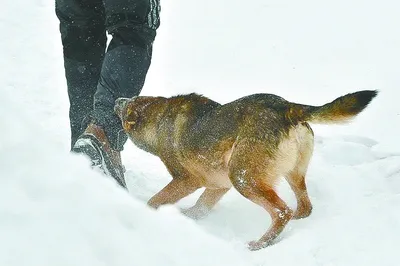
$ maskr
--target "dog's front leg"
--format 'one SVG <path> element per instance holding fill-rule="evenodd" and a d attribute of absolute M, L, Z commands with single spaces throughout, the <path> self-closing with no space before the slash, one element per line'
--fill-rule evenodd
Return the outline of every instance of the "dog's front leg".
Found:
<path fill-rule="evenodd" d="M 199 187 L 192 184 L 184 179 L 174 179 L 159 192 L 155 195 L 148 201 L 148 205 L 154 208 L 158 208 L 162 205 L 169 204 L 173 204 L 177 202 L 181 199 L 187 196 L 196 191 Z"/>
<path fill-rule="evenodd" d="M 183 209 L 182 212 L 185 215 L 193 219 L 199 219 L 203 218 L 208 215 L 211 210 L 219 201 L 229 190 L 230 188 L 211 189 L 207 188 L 206 188 L 197 201 L 195 205 L 187 209 Z"/>

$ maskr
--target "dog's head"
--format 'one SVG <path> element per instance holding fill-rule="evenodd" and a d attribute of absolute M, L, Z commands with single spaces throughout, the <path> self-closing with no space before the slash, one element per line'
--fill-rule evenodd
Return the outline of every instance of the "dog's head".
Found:
<path fill-rule="evenodd" d="M 121 119 L 123 127 L 126 132 L 130 132 L 133 128 L 148 121 L 153 121 L 152 116 L 157 112 L 159 108 L 162 108 L 162 97 L 137 96 L 130 98 L 118 98 L 115 102 L 114 110 L 117 115 Z M 149 108 L 150 106 L 156 108 Z"/>

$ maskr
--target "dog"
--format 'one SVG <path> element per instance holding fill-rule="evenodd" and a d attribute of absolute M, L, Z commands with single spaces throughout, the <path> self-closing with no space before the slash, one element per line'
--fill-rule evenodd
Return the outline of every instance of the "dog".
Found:
<path fill-rule="evenodd" d="M 136 146 L 160 158 L 173 178 L 171 182 L 149 200 L 148 205 L 155 208 L 165 204 L 173 204 L 204 186 L 206 188 L 193 207 L 181 211 L 188 216 L 197 219 L 206 216 L 222 197 L 233 186 L 241 195 L 264 208 L 271 216 L 271 226 L 258 240 L 249 242 L 247 247 L 251 250 L 257 250 L 271 245 L 291 219 L 305 218 L 311 214 L 312 206 L 307 191 L 305 177 L 314 146 L 314 134 L 309 123 L 331 124 L 348 122 L 366 108 L 378 92 L 371 90 L 363 90 L 342 96 L 322 106 L 313 106 L 294 103 L 272 94 L 253 94 L 222 105 L 206 97 L 194 93 L 167 98 L 142 96 L 130 98 L 118 98 L 115 103 L 115 112 L 120 118 L 125 131 Z M 293 212 L 276 192 L 275 184 L 282 176 L 287 180 L 297 199 L 297 209 Z"/>

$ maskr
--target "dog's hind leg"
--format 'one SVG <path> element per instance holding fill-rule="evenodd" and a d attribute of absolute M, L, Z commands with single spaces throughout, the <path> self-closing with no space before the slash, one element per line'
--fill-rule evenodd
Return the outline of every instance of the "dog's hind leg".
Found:
<path fill-rule="evenodd" d="M 312 205 L 308 195 L 305 180 L 305 178 L 309 163 L 312 156 L 314 145 L 314 140 L 311 128 L 305 126 L 302 131 L 301 142 L 300 142 L 298 158 L 297 163 L 293 170 L 286 175 L 286 179 L 291 187 L 296 197 L 297 203 L 297 208 L 294 214 L 293 219 L 299 219 L 307 217 L 311 214 L 312 210 Z"/>
<path fill-rule="evenodd" d="M 199 187 L 192 184 L 185 179 L 174 179 L 159 192 L 151 198 L 148 202 L 149 207 L 157 208 L 162 205 L 169 204 L 173 204 L 177 202 L 181 199 L 187 196 L 196 191 Z"/>
<path fill-rule="evenodd" d="M 207 188 L 204 191 L 201 195 L 194 206 L 190 208 L 183 210 L 182 209 L 182 213 L 189 217 L 193 219 L 200 219 L 208 215 L 211 210 L 218 202 L 229 190 L 230 188 L 211 189 Z"/>
<path fill-rule="evenodd" d="M 305 181 L 305 173 L 297 172 L 299 171 L 295 170 L 287 177 L 288 182 L 293 190 L 295 194 L 297 202 L 297 208 L 294 214 L 293 219 L 299 219 L 307 217 L 311 214 L 312 210 L 312 205 L 307 192 Z"/>
<path fill-rule="evenodd" d="M 268 246 L 272 244 L 274 240 L 278 237 L 292 217 L 293 213 L 292 211 L 280 197 L 276 193 L 273 188 L 263 187 L 257 187 L 245 188 L 238 186 L 237 190 L 244 196 L 255 203 L 259 205 L 268 211 L 272 219 L 272 223 L 269 228 L 267 232 L 258 240 L 249 242 L 248 246 L 250 250 L 257 250 Z"/>
<path fill-rule="evenodd" d="M 237 146 L 231 158 L 230 164 L 229 175 L 231 182 L 240 194 L 267 210 L 271 217 L 272 223 L 267 231 L 259 240 L 250 242 L 249 247 L 250 250 L 257 250 L 265 247 L 271 245 L 281 232 L 292 217 L 293 212 L 281 198 L 277 194 L 274 189 L 274 184 L 278 178 L 279 174 L 272 159 L 266 158 L 267 156 L 264 149 L 260 147 L 258 143 L 250 145 L 244 145 L 244 147 Z"/>

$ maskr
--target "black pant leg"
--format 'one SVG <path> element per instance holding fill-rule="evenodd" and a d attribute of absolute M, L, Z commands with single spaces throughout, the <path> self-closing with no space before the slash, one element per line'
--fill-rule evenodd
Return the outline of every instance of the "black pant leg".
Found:
<path fill-rule="evenodd" d="M 114 149 L 118 150 L 122 150 L 127 138 L 123 132 L 121 122 L 114 112 L 115 100 L 120 97 L 132 97 L 138 95 L 143 87 L 148 70 L 151 62 L 152 50 L 152 46 L 159 23 L 159 0 L 103 0 L 106 17 L 106 27 L 112 38 L 106 54 L 104 60 L 100 75 L 100 78 L 94 98 L 94 113 L 95 123 L 103 127 Z"/>
<path fill-rule="evenodd" d="M 60 29 L 63 48 L 65 74 L 67 83 L 70 106 L 69 112 L 71 132 L 71 148 L 79 136 L 87 126 L 88 121 L 87 117 L 93 109 L 94 97 L 98 82 L 106 48 L 105 12 L 102 0 L 56 0 L 56 13 L 60 23 Z"/>

